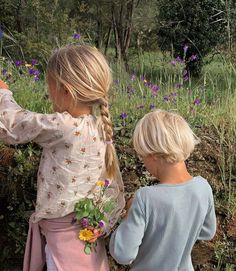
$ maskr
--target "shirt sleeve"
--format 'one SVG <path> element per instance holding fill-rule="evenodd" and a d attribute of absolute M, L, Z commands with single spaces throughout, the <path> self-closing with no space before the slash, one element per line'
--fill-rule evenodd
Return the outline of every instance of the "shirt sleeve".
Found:
<path fill-rule="evenodd" d="M 15 101 L 12 95 L 12 91 L 0 89 L 0 138 L 4 143 L 11 144 L 20 144 L 29 142 L 33 141 L 44 147 L 50 146 L 57 143 L 63 138 L 63 127 L 65 126 L 67 117 L 66 114 L 55 113 L 53 114 L 42 114 L 29 111 L 22 109 Z"/>
<path fill-rule="evenodd" d="M 110 241 L 109 249 L 112 256 L 118 263 L 126 265 L 132 263 L 135 259 L 138 253 L 140 244 L 142 243 L 142 239 L 144 235 L 145 229 L 145 216 L 143 211 L 141 207 L 142 206 L 139 191 L 137 191 L 134 200 L 130 209 L 128 212 L 128 217 L 120 224 L 116 230 L 112 235 Z"/>
<path fill-rule="evenodd" d="M 214 201 L 213 196 L 211 191 L 210 200 L 210 206 L 207 213 L 203 224 L 199 235 L 198 240 L 209 240 L 213 238 L 216 232 L 216 217 L 214 205 Z"/>

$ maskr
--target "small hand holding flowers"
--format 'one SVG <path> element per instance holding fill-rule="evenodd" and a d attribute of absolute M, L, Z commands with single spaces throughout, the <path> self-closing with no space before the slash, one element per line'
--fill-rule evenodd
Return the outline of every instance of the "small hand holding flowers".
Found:
<path fill-rule="evenodd" d="M 104 195 L 107 188 L 111 182 L 108 180 L 100 180 L 96 183 L 98 190 L 98 194 L 93 199 L 89 198 L 84 198 L 78 201 L 75 205 L 74 211 L 75 211 L 77 221 L 78 221 L 81 226 L 78 236 L 79 239 L 85 242 L 85 246 L 84 251 L 86 254 L 90 254 L 95 251 L 96 251 L 97 241 L 98 238 L 106 234 L 106 224 L 110 222 L 108 218 L 115 206 L 114 200 L 108 198 Z"/>

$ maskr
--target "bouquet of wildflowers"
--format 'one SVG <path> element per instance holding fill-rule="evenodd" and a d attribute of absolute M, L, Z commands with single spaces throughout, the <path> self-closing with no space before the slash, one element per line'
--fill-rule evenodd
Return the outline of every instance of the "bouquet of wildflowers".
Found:
<path fill-rule="evenodd" d="M 96 184 L 97 192 L 93 194 L 95 196 L 92 198 L 84 198 L 79 200 L 75 205 L 74 211 L 75 211 L 77 221 L 81 226 L 78 236 L 79 239 L 85 242 L 85 246 L 84 251 L 86 254 L 90 254 L 94 251 L 96 251 L 97 243 L 97 239 L 101 236 L 105 235 L 107 226 L 109 222 L 108 218 L 111 213 L 115 207 L 116 203 L 113 199 L 110 199 L 105 196 L 105 192 L 111 182 L 108 180 L 99 180 Z"/>

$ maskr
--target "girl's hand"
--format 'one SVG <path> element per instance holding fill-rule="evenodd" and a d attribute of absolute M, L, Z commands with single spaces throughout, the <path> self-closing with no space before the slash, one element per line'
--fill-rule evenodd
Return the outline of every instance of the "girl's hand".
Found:
<path fill-rule="evenodd" d="M 8 85 L 3 81 L 0 79 L 0 89 L 8 89 Z"/>

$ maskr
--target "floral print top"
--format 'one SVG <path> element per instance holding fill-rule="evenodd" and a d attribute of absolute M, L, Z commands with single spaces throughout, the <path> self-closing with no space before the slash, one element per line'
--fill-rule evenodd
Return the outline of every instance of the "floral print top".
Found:
<path fill-rule="evenodd" d="M 86 197 L 96 184 L 96 182 L 104 172 L 105 163 L 104 159 L 106 146 L 103 139 L 98 130 L 96 119 L 93 115 L 83 115 L 77 118 L 72 117 L 68 112 L 61 113 L 45 114 L 35 113 L 22 109 L 15 101 L 10 90 L 0 90 L 0 139 L 6 143 L 11 144 L 20 144 L 32 141 L 42 146 L 43 150 L 38 171 L 37 188 L 37 197 L 36 210 L 33 222 L 37 222 L 44 218 L 53 218 L 62 217 L 73 212 L 75 203 L 81 198 Z M 123 190 L 123 183 L 119 173 L 119 180 L 112 188 L 113 192 L 110 191 L 110 195 L 118 199 L 120 211 L 124 207 Z"/>

